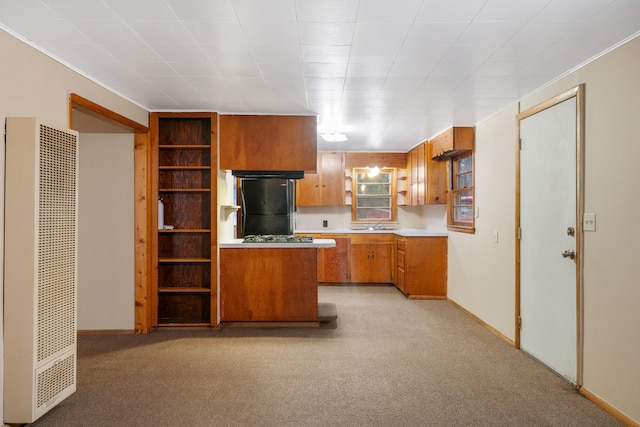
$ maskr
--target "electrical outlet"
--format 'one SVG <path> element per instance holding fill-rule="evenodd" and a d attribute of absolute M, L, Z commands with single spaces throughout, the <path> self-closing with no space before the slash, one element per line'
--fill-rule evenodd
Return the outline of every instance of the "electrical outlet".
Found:
<path fill-rule="evenodd" d="M 328 220 L 324 220 L 322 221 L 323 227 L 323 228 L 327 228 L 328 226 Z"/>
<path fill-rule="evenodd" d="M 583 230 L 586 231 L 596 231 L 596 214 L 592 213 L 584 213 L 583 218 Z"/>

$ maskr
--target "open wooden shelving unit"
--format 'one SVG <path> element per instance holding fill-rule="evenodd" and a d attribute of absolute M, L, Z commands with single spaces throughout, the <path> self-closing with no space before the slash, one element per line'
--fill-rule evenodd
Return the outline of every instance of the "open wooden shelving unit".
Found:
<path fill-rule="evenodd" d="M 158 229 L 158 215 L 157 204 L 152 221 L 155 232 L 152 241 L 153 248 L 152 290 L 152 326 L 212 326 L 217 324 L 217 248 L 216 217 L 217 193 L 216 188 L 217 166 L 217 113 L 152 113 L 150 122 L 152 151 L 152 182 L 153 194 L 164 202 L 164 225 L 172 225 L 174 229 Z"/>

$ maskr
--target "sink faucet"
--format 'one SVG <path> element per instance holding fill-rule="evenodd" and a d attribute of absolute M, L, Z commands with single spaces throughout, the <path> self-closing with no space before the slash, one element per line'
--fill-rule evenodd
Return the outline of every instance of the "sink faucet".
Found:
<path fill-rule="evenodd" d="M 382 224 L 383 223 L 380 222 L 376 223 L 373 227 L 374 230 L 378 230 L 382 229 Z"/>

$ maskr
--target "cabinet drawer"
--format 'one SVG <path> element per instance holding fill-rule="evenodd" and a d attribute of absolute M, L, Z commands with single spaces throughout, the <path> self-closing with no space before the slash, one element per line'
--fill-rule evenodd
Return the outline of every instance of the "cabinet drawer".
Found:
<path fill-rule="evenodd" d="M 364 233 L 360 234 L 350 234 L 351 244 L 387 244 L 394 245 L 394 235 L 390 233 Z"/>

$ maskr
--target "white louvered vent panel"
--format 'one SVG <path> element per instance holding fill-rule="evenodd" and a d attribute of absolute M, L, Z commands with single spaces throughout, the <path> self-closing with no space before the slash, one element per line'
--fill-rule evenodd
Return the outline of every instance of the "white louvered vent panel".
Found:
<path fill-rule="evenodd" d="M 6 127 L 4 267 L 4 403 L 4 424 L 31 424 L 76 390 L 77 340 L 77 192 L 78 132 L 45 124 L 36 118 L 7 118 Z"/>
<path fill-rule="evenodd" d="M 39 362 L 75 343 L 76 325 L 75 306 L 76 294 L 76 151 L 76 136 L 41 124 L 40 129 L 39 215 L 38 244 L 38 285 L 37 358 Z"/>
<path fill-rule="evenodd" d="M 66 389 L 74 385 L 75 381 L 76 361 L 75 354 L 73 353 L 45 368 L 37 373 L 36 380 L 36 388 L 37 392 L 36 401 L 36 408 L 40 408 L 44 405 L 48 404 L 50 400 L 57 396 Z"/>

